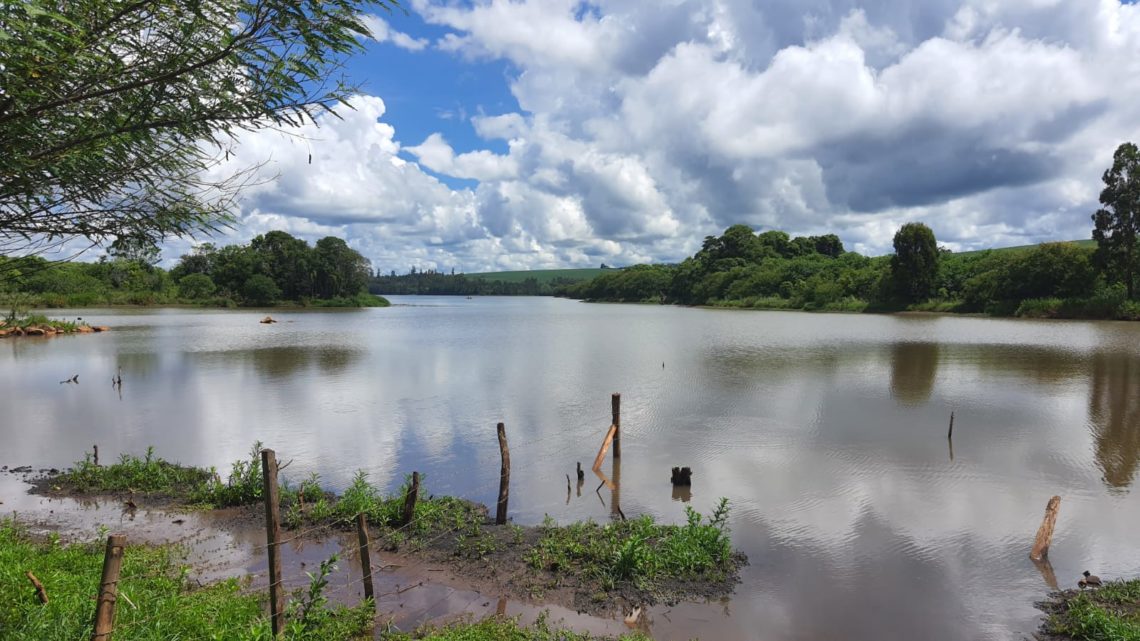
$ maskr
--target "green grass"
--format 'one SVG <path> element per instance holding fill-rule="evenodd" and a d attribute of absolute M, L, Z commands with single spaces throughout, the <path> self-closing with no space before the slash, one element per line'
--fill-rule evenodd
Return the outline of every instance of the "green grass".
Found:
<path fill-rule="evenodd" d="M 1049 606 L 1051 613 L 1044 625 L 1045 632 L 1063 639 L 1071 639 L 1075 641 L 1140 641 L 1140 580 L 1111 582 L 1096 590 L 1084 591 L 1062 597 L 1060 601 Z"/>
<path fill-rule="evenodd" d="M 548 570 L 555 573 L 582 573 L 600 582 L 604 589 L 613 589 L 619 582 L 628 581 L 644 589 L 651 589 L 657 580 L 708 578 L 726 580 L 735 567 L 726 525 L 728 513 L 727 499 L 722 498 L 712 516 L 706 520 L 692 508 L 686 507 L 687 524 L 679 526 L 657 524 L 650 516 L 602 525 L 589 521 L 559 527 L 549 520 L 543 525 L 543 535 L 538 544 L 526 553 L 527 563 L 534 569 Z"/>
<path fill-rule="evenodd" d="M 605 641 L 612 638 L 595 636 L 587 633 L 578 634 L 568 630 L 550 625 L 545 616 L 541 616 L 532 626 L 522 627 L 514 618 L 492 617 L 476 623 L 463 622 L 441 627 L 427 627 L 412 633 L 384 633 L 379 637 L 384 641 L 413 641 L 417 640 L 430 641 Z M 618 639 L 622 641 L 651 641 L 651 639 L 639 633 L 623 634 Z"/>
<path fill-rule="evenodd" d="M 173 497 L 188 498 L 203 488 L 213 475 L 210 471 L 172 463 L 154 456 L 153 448 L 149 448 L 143 458 L 129 454 L 122 454 L 118 462 L 110 465 L 95 465 L 90 455 L 51 481 L 66 486 L 80 493 L 115 493 L 124 492 L 155 493 Z"/>
<path fill-rule="evenodd" d="M 203 587 L 188 579 L 189 568 L 183 564 L 180 550 L 173 546 L 130 546 L 124 551 L 115 620 L 114 637 L 116 641 L 224 640 L 267 641 L 271 638 L 268 621 L 263 614 L 263 595 L 249 592 L 239 581 L 229 580 Z M 0 586 L 0 628 L 6 641 L 44 641 L 50 639 L 87 639 L 90 635 L 104 552 L 103 542 L 62 546 L 57 540 L 33 541 L 16 523 L 0 520 Z M 294 641 L 341 640 L 361 638 L 371 625 L 371 604 L 355 608 L 329 607 L 320 595 L 295 594 L 290 605 L 284 638 Z M 45 587 L 49 603 L 41 606 L 24 572 L 32 571 Z"/>
<path fill-rule="evenodd" d="M 1034 244 L 1030 245 L 1024 245 L 959 252 L 955 252 L 954 256 L 969 256 L 981 254 L 985 252 L 1015 252 L 1033 249 L 1039 246 L 1039 244 Z M 1080 240 L 1060 241 L 1045 241 L 1048 242 L 1065 242 L 1088 248 L 1094 248 L 1097 246 L 1096 241 L 1089 239 L 1084 239 Z"/>
<path fill-rule="evenodd" d="M 533 277 L 539 283 L 552 283 L 557 279 L 580 281 L 590 280 L 602 274 L 613 272 L 613 269 L 587 268 L 565 269 L 493 272 L 466 274 L 468 278 L 477 278 L 490 281 L 496 281 L 513 283 L 521 282 Z"/>
<path fill-rule="evenodd" d="M 386 495 L 369 483 L 365 472 L 358 470 L 352 483 L 340 497 L 334 496 L 320 490 L 318 477 L 312 476 L 295 489 L 289 487 L 284 494 L 285 513 L 284 522 L 290 527 L 325 524 L 346 527 L 351 525 L 357 514 L 364 513 L 370 524 L 378 528 L 372 534 L 389 549 L 398 549 L 406 545 L 414 548 L 422 544 L 424 537 L 444 531 L 458 532 L 465 540 L 466 534 L 478 532 L 486 518 L 485 509 L 473 503 L 452 497 L 433 497 L 426 490 L 425 478 L 422 474 L 412 525 L 401 528 L 405 499 L 411 485 L 410 476 L 394 494 Z M 303 508 L 301 501 L 301 495 L 306 496 Z"/>
<path fill-rule="evenodd" d="M 250 453 L 250 459 L 234 461 L 228 481 L 223 482 L 213 468 L 205 469 L 173 463 L 156 456 L 153 447 L 148 448 L 144 457 L 123 453 L 117 462 L 107 465 L 96 465 L 90 455 L 75 463 L 73 467 L 50 479 L 48 484 L 82 494 L 138 493 L 157 496 L 209 507 L 220 507 L 249 504 L 262 500 L 262 484 L 260 462 L 260 443 L 255 443 Z"/>

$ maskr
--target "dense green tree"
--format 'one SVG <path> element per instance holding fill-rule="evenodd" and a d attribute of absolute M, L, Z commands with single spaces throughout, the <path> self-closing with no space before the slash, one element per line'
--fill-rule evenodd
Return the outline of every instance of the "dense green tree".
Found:
<path fill-rule="evenodd" d="M 815 252 L 827 256 L 835 258 L 843 254 L 845 250 L 842 242 L 836 234 L 827 234 L 822 236 L 813 236 L 808 238 L 812 243 Z"/>
<path fill-rule="evenodd" d="M 372 274 L 369 261 L 348 246 L 342 238 L 326 237 L 317 241 L 313 258 L 314 270 L 314 292 L 318 297 L 325 298 L 354 295 L 364 290 Z"/>
<path fill-rule="evenodd" d="M 921 223 L 906 223 L 896 233 L 893 240 L 895 253 L 890 262 L 891 276 L 895 293 L 900 300 L 907 302 L 919 302 L 925 300 L 931 295 L 938 273 L 939 252 L 934 234 L 929 227 Z"/>
<path fill-rule="evenodd" d="M 284 298 L 291 300 L 296 300 L 313 295 L 313 283 L 315 270 L 313 253 L 306 242 L 282 231 L 272 231 L 256 237 L 250 242 L 250 250 L 260 255 L 260 263 L 281 290 Z M 363 287 L 358 287 L 352 294 L 358 293 Z"/>
<path fill-rule="evenodd" d="M 189 3 L 166 0 L 27 0 L 0 3 L 0 218 L 0 251 L 36 251 L 76 237 L 97 243 L 127 237 L 155 240 L 214 228 L 229 221 L 230 204 L 249 174 L 215 180 L 203 171 L 218 162 L 238 131 L 299 124 L 344 101 L 356 91 L 334 73 L 348 55 L 361 49 L 367 30 L 360 18 L 367 5 L 392 6 L 390 0 L 197 0 Z"/>
<path fill-rule="evenodd" d="M 213 294 L 216 290 L 216 286 L 212 279 L 207 275 L 203 273 L 194 273 L 186 276 L 178 281 L 179 292 L 182 297 L 189 299 L 202 299 L 207 298 Z"/>
<path fill-rule="evenodd" d="M 258 305 L 267 305 L 273 303 L 281 297 L 281 290 L 277 285 L 270 277 L 263 274 L 255 274 L 248 277 L 243 284 L 242 289 L 242 296 L 247 303 Z"/>
<path fill-rule="evenodd" d="M 1098 246 L 1097 261 L 1116 282 L 1124 282 L 1128 299 L 1135 300 L 1135 279 L 1140 269 L 1140 250 L 1137 246 L 1137 236 L 1140 231 L 1140 152 L 1134 143 L 1123 143 L 1115 150 L 1112 166 L 1103 173 L 1104 188 L 1101 193 L 1099 200 L 1103 207 L 1091 216 L 1094 223 L 1093 239 L 1097 241 Z"/>

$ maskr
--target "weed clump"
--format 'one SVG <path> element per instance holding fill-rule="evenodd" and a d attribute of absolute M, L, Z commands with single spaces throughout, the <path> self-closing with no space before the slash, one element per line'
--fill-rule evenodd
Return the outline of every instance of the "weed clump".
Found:
<path fill-rule="evenodd" d="M 1049 614 L 1043 625 L 1043 630 L 1049 638 L 1079 641 L 1140 641 L 1140 580 L 1109 582 L 1097 590 L 1064 592 L 1058 595 L 1055 601 L 1039 605 Z"/>
<path fill-rule="evenodd" d="M 728 500 L 722 498 L 708 520 L 690 507 L 686 507 L 687 523 L 679 526 L 658 524 L 648 515 L 631 520 L 600 525 L 591 520 L 560 527 L 548 519 L 542 526 L 543 536 L 526 555 L 527 564 L 534 570 L 546 570 L 557 574 L 583 572 L 600 581 L 604 588 L 612 590 L 619 582 L 631 582 L 643 589 L 651 589 L 657 579 L 726 579 L 736 567 L 728 532 Z"/>

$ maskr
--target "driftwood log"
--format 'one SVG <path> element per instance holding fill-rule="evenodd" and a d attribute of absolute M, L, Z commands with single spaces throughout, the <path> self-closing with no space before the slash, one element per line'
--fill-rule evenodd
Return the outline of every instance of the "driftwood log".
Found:
<path fill-rule="evenodd" d="M 1032 560 L 1039 561 L 1047 557 L 1049 548 L 1053 534 L 1061 497 L 1059 496 L 1053 496 L 1049 501 L 1046 507 L 1043 521 L 1037 532 L 1035 540 L 1030 556 Z"/>

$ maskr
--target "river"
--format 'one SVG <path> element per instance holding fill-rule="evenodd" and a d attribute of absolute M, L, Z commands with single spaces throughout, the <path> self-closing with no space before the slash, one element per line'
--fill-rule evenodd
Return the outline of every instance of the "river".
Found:
<path fill-rule="evenodd" d="M 393 490 L 414 469 L 426 475 L 426 490 L 494 504 L 500 468 L 495 423 L 505 422 L 512 458 L 511 516 L 519 523 L 611 518 L 614 498 L 627 516 L 647 513 L 669 522 L 683 521 L 685 505 L 707 513 L 721 496 L 730 499 L 733 541 L 752 560 L 733 599 L 710 607 L 653 610 L 652 631 L 659 639 L 1023 639 L 1041 620 L 1032 603 L 1048 593 L 1047 576 L 1026 557 L 1050 496 L 1063 497 L 1050 562 L 1061 587 L 1073 587 L 1084 568 L 1106 578 L 1140 575 L 1140 507 L 1131 493 L 1140 454 L 1140 323 L 1036 321 L 955 317 L 749 312 L 636 305 L 606 305 L 542 298 L 392 297 L 392 308 L 338 311 L 270 311 L 279 324 L 258 324 L 265 311 L 175 309 L 59 310 L 51 314 L 114 327 L 106 334 L 0 340 L 0 464 L 64 467 L 98 444 L 103 460 L 152 445 L 165 459 L 223 468 L 260 440 L 291 464 L 282 475 L 296 480 L 315 472 L 331 490 L 345 487 L 359 468 L 381 487 Z M 565 476 L 579 460 L 588 469 L 608 425 L 611 392 L 622 393 L 622 459 L 619 496 L 598 486 L 593 476 L 567 501 Z M 668 478 L 677 464 L 693 468 L 691 501 L 675 495 Z M 953 442 L 946 438 L 951 411 L 955 414 Z M 110 383 L 121 366 L 121 395 Z M 60 384 L 77 373 L 79 384 Z"/>

